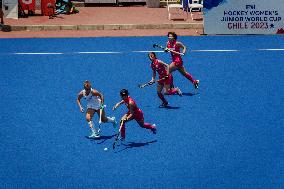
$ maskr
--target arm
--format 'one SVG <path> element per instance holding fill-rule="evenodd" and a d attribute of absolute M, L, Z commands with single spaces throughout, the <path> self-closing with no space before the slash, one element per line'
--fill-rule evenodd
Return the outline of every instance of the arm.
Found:
<path fill-rule="evenodd" d="M 182 52 L 183 55 L 185 55 L 187 49 L 185 45 L 183 43 L 179 42 L 177 42 L 177 45 L 181 48 L 183 49 Z"/>
<path fill-rule="evenodd" d="M 104 103 L 104 97 L 101 93 L 94 89 L 91 91 L 93 96 L 98 96 L 100 98 L 102 106 Z"/>
<path fill-rule="evenodd" d="M 160 60 L 158 62 L 164 66 L 165 68 L 166 66 L 167 74 L 168 76 L 169 72 L 169 65 L 164 62 Z"/>
<path fill-rule="evenodd" d="M 152 78 L 150 82 L 148 83 L 154 83 L 156 75 L 156 72 L 153 68 L 152 70 Z"/>
<path fill-rule="evenodd" d="M 78 95 L 77 99 L 77 103 L 79 107 L 81 112 L 82 112 L 83 114 L 84 110 L 82 106 L 80 101 L 83 96 L 83 92 L 81 91 Z"/>
<path fill-rule="evenodd" d="M 114 110 L 120 106 L 120 105 L 124 103 L 124 101 L 122 100 L 116 104 L 112 109 L 113 110 Z"/>

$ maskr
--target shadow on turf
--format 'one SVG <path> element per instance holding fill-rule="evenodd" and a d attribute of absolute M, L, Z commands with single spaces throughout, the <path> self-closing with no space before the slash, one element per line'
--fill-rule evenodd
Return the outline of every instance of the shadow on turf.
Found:
<path fill-rule="evenodd" d="M 197 94 L 198 93 L 192 93 L 188 92 L 190 93 L 183 93 L 183 96 L 193 96 Z"/>
<path fill-rule="evenodd" d="M 159 106 L 159 108 L 170 109 L 179 109 L 181 107 L 176 107 L 168 105 L 166 106 Z"/>
<path fill-rule="evenodd" d="M 87 136 L 85 136 L 86 138 L 92 141 L 94 141 L 98 143 L 96 144 L 101 144 L 108 140 L 112 139 L 115 135 L 116 137 L 115 133 L 114 135 L 108 136 L 101 136 L 98 138 L 91 138 Z"/>
<path fill-rule="evenodd" d="M 182 96 L 194 96 L 200 94 L 198 92 L 192 93 L 188 92 L 184 92 L 183 94 L 182 92 Z M 175 95 L 177 95 L 176 93 Z M 166 95 L 166 94 L 165 93 L 165 95 Z M 168 96 L 169 96 L 169 95 L 168 94 Z"/>
<path fill-rule="evenodd" d="M 123 146 L 124 148 L 115 152 L 116 153 L 121 152 L 128 149 L 142 147 L 149 145 L 153 143 L 156 143 L 157 141 L 158 140 L 155 140 L 151 141 L 142 143 L 130 142 L 129 142 L 126 144 L 123 143 L 117 146 Z"/>

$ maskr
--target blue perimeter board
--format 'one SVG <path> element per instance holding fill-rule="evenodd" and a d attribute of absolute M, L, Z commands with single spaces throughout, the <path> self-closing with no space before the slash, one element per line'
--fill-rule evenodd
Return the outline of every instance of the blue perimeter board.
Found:
<path fill-rule="evenodd" d="M 156 85 L 139 89 L 137 84 L 149 81 L 152 73 L 146 51 L 161 50 L 152 48 L 153 43 L 165 45 L 167 37 L 126 37 L 80 38 L 14 39 L 0 39 L 0 87 L 1 91 L 0 152 L 1 156 L 0 167 L 0 188 L 27 188 L 31 189 L 46 188 L 131 188 L 184 189 L 241 188 L 266 188 L 281 189 L 284 185 L 284 72 L 284 36 L 254 35 L 252 36 L 200 36 L 196 37 L 182 36 L 178 37 L 188 48 L 188 54 L 183 58 L 185 69 L 200 81 L 200 89 L 195 95 L 193 85 L 178 72 L 174 72 L 174 82 L 184 93 L 183 97 L 176 96 L 166 96 L 172 108 L 168 109 L 157 108 L 161 103 L 156 94 Z M 95 88 L 104 94 L 107 115 L 119 119 L 128 109 L 123 105 L 113 112 L 112 108 L 120 99 L 119 90 L 126 87 L 144 113 L 145 121 L 157 124 L 158 134 L 154 135 L 148 130 L 140 128 L 134 120 L 126 125 L 126 141 L 113 151 L 112 146 L 117 129 L 113 128 L 111 124 L 102 124 L 102 140 L 91 140 L 86 138 L 90 132 L 84 114 L 80 113 L 76 100 L 78 92 L 82 89 L 84 80 L 90 80 Z M 170 64 L 170 54 L 157 51 L 158 58 Z M 44 53 L 61 53 L 59 54 L 18 54 L 21 53 Z M 98 125 L 98 116 L 94 116 L 94 123 Z M 106 52 L 97 54 L 89 52 Z"/>

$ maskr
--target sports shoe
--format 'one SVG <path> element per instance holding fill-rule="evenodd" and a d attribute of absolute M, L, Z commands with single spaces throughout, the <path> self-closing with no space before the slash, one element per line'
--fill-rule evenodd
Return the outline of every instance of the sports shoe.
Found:
<path fill-rule="evenodd" d="M 115 128 L 116 128 L 118 123 L 117 122 L 115 117 L 112 117 L 113 121 L 114 119 L 113 126 Z"/>
<path fill-rule="evenodd" d="M 125 138 L 120 136 L 118 139 L 119 141 L 124 142 L 125 140 Z"/>
<path fill-rule="evenodd" d="M 182 91 L 177 87 L 176 87 L 178 95 L 181 96 L 182 96 Z"/>
<path fill-rule="evenodd" d="M 167 102 L 165 103 L 163 103 L 159 106 L 160 108 L 167 107 L 169 103 Z"/>
<path fill-rule="evenodd" d="M 194 85 L 195 89 L 198 89 L 199 87 L 199 80 L 195 80 Z"/>
<path fill-rule="evenodd" d="M 157 129 L 155 124 L 153 124 L 153 126 L 154 128 L 150 130 L 153 132 L 153 134 L 157 134 Z"/>
<path fill-rule="evenodd" d="M 90 136 L 88 137 L 91 138 L 99 138 L 100 136 L 98 132 L 92 132 Z"/>

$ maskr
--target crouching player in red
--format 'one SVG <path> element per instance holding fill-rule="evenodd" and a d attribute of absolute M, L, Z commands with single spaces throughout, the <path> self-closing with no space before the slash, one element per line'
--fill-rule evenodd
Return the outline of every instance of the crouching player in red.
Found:
<path fill-rule="evenodd" d="M 113 110 L 114 110 L 120 106 L 121 104 L 125 104 L 127 106 L 128 110 L 128 112 L 121 118 L 120 123 L 119 133 L 121 134 L 121 140 L 124 140 L 125 138 L 125 123 L 126 123 L 134 119 L 135 119 L 139 126 L 143 128 L 149 129 L 154 133 L 152 134 L 156 134 L 156 127 L 154 123 L 153 125 L 144 122 L 144 116 L 142 110 L 138 108 L 135 102 L 129 95 L 128 90 L 124 89 L 123 88 L 120 92 L 120 95 L 122 100 L 116 104 L 113 108 Z"/>
<path fill-rule="evenodd" d="M 173 85 L 173 79 L 172 74 L 169 73 L 169 66 L 165 63 L 157 58 L 155 53 L 154 52 L 150 52 L 148 55 L 151 61 L 151 63 L 150 65 L 152 69 L 152 78 L 150 82 L 150 83 L 155 81 L 156 73 L 157 72 L 159 76 L 159 78 L 157 86 L 157 92 L 158 96 L 161 100 L 162 101 L 162 105 L 160 106 L 164 107 L 168 105 L 168 101 L 165 99 L 163 94 L 162 93 L 163 88 L 165 88 L 165 94 L 170 95 L 177 94 L 180 96 L 182 96 L 182 92 L 181 91 L 178 87 L 174 88 L 171 88 L 171 85 Z"/>

